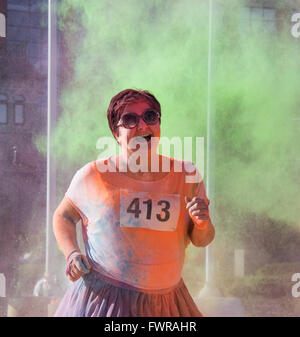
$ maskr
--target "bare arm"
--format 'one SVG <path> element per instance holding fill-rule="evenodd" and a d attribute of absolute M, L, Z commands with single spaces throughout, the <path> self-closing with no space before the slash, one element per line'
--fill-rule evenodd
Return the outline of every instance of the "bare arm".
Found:
<path fill-rule="evenodd" d="M 215 230 L 210 218 L 209 213 L 209 201 L 202 199 L 198 197 L 194 197 L 192 200 L 188 197 L 185 198 L 186 204 L 186 208 L 188 209 L 190 217 L 188 233 L 191 240 L 194 245 L 198 247 L 206 247 L 209 243 L 213 241 L 215 234 Z"/>
<path fill-rule="evenodd" d="M 215 234 L 215 230 L 213 225 L 211 222 L 210 217 L 209 220 L 206 220 L 208 223 L 205 229 L 197 229 L 192 220 L 190 222 L 190 227 L 189 234 L 191 241 L 195 246 L 200 247 L 204 247 L 206 246 L 213 241 Z"/>
<path fill-rule="evenodd" d="M 71 252 L 76 251 L 80 252 L 80 250 L 77 242 L 76 231 L 76 225 L 81 218 L 79 214 L 67 199 L 65 196 L 56 210 L 53 217 L 53 230 L 58 244 L 64 255 L 67 259 Z"/>
<path fill-rule="evenodd" d="M 76 225 L 81 218 L 78 212 L 71 204 L 66 197 L 65 197 L 60 204 L 56 210 L 53 217 L 53 231 L 59 246 L 61 249 L 65 257 L 68 261 L 67 266 L 67 277 L 73 282 L 77 280 L 82 276 L 90 272 L 91 267 L 85 255 L 81 254 L 77 241 L 76 232 Z"/>

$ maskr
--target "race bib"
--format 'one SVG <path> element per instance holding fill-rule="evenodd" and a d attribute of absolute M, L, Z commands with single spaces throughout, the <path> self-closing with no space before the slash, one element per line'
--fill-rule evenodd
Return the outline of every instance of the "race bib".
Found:
<path fill-rule="evenodd" d="M 180 196 L 177 194 L 158 194 L 146 192 L 129 191 L 121 189 L 120 192 L 120 227 L 126 227 L 147 228 L 149 229 L 163 231 L 174 231 L 176 230 L 180 209 Z"/>

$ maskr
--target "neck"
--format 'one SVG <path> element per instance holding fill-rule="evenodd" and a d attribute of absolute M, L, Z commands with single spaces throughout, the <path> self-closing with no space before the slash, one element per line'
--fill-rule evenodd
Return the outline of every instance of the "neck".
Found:
<path fill-rule="evenodd" d="M 161 160 L 160 155 L 156 153 L 152 153 L 152 151 L 150 151 L 141 155 L 137 155 L 133 154 L 123 153 L 119 156 L 118 155 L 117 164 L 118 170 L 124 172 L 128 172 L 142 175 L 146 176 L 156 172 L 160 172 L 161 168 Z"/>

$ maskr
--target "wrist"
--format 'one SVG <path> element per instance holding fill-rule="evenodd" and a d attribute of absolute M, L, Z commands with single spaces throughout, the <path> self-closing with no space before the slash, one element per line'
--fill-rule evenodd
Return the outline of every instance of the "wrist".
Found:
<path fill-rule="evenodd" d="M 81 252 L 79 248 L 76 248 L 74 249 L 69 252 L 68 253 L 66 256 L 66 260 L 68 261 L 70 259 L 71 255 L 75 254 L 73 253 L 77 253 L 81 254 Z"/>
<path fill-rule="evenodd" d="M 193 225 L 194 223 L 194 228 L 198 230 L 203 230 L 207 229 L 209 223 L 209 219 L 203 220 L 205 219 L 200 219 L 193 217 L 192 216 Z"/>

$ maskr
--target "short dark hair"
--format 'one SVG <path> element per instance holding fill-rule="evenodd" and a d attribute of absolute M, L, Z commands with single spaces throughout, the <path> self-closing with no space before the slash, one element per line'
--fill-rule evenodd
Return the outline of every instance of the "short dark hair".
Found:
<path fill-rule="evenodd" d="M 130 103 L 134 103 L 140 101 L 144 101 L 148 102 L 151 107 L 157 111 L 161 115 L 161 109 L 160 104 L 153 94 L 146 90 L 125 89 L 117 94 L 111 99 L 107 112 L 107 117 L 110 129 L 111 129 L 112 133 L 115 133 L 117 129 L 117 125 L 123 112 L 126 105 Z"/>

